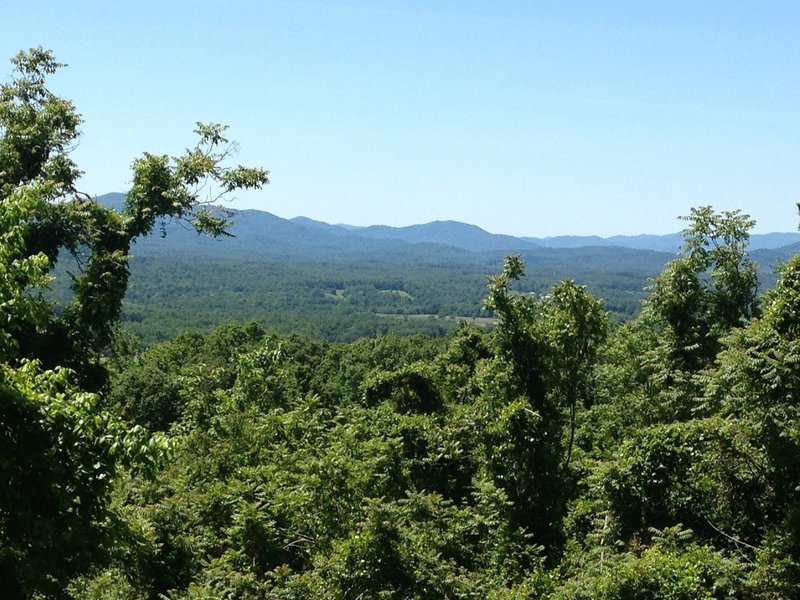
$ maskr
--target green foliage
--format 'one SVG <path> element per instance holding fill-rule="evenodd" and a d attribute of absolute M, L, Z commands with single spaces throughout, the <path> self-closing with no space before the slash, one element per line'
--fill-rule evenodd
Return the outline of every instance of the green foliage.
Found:
<path fill-rule="evenodd" d="M 416 365 L 411 365 L 397 371 L 389 372 L 379 372 L 374 374 L 364 382 L 363 399 L 369 405 L 373 405 L 382 400 L 389 399 L 395 411 L 403 414 L 412 413 L 420 413 L 429 414 L 438 410 L 441 406 L 441 400 L 440 395 L 430 375 L 426 374 L 424 366 Z"/>
<path fill-rule="evenodd" d="M 71 102 L 57 97 L 45 86 L 47 76 L 53 74 L 64 65 L 56 61 L 52 53 L 39 47 L 19 52 L 11 61 L 14 66 L 14 79 L 12 83 L 0 86 L 0 200 L 4 200 L 13 194 L 18 187 L 37 180 L 47 185 L 52 193 L 57 195 L 73 191 L 75 181 L 80 173 L 77 167 L 69 157 L 69 152 L 79 136 L 80 117 Z"/>
<path fill-rule="evenodd" d="M 121 317 L 124 327 L 148 344 L 173 338 L 188 328 L 206 333 L 229 321 L 257 321 L 268 330 L 286 334 L 300 334 L 339 343 L 388 334 L 445 336 L 464 322 L 491 328 L 493 319 L 481 308 L 486 286 L 486 275 L 502 258 L 494 255 L 472 254 L 445 260 L 425 246 L 408 255 L 392 253 L 334 256 L 329 252 L 280 254 L 292 242 L 269 239 L 270 249 L 244 247 L 244 235 L 220 243 L 192 234 L 191 228 L 169 227 L 166 240 L 156 236 L 137 241 L 131 250 L 129 289 L 124 299 Z M 572 276 L 593 294 L 604 299 L 613 321 L 628 320 L 640 311 L 646 280 L 659 272 L 668 255 L 645 256 L 642 261 L 619 264 L 612 251 L 599 258 L 567 255 L 528 258 L 528 277 L 518 287 L 543 294 L 563 276 Z M 74 272 L 79 267 L 63 257 L 52 272 L 57 276 L 50 295 L 63 307 L 72 299 L 68 271 Z M 176 238 L 186 238 L 187 248 L 173 249 L 171 245 Z M 241 212 L 236 218 L 238 227 L 246 224 L 249 215 Z"/>
<path fill-rule="evenodd" d="M 18 337 L 21 323 L 40 320 L 46 313 L 47 307 L 41 296 L 41 291 L 49 282 L 47 275 L 49 260 L 42 252 L 31 255 L 25 253 L 25 236 L 28 230 L 28 216 L 43 205 L 41 191 L 34 187 L 26 187 L 15 190 L 8 198 L 0 202 L 0 322 L 3 326 L 0 330 L 0 358 L 7 360 L 17 354 L 18 346 Z"/>
<path fill-rule="evenodd" d="M 692 545 L 685 549 L 674 550 L 656 545 L 639 554 L 628 553 L 609 562 L 599 575 L 587 577 L 567 585 L 554 596 L 555 598 L 621 600 L 682 600 L 738 598 L 749 597 L 751 591 L 747 585 L 742 564 L 708 547 Z"/>
<path fill-rule="evenodd" d="M 568 523 L 576 544 L 566 562 L 577 585 L 587 584 L 586 597 L 604 597 L 599 590 L 614 590 L 612 597 L 798 597 L 796 479 L 800 449 L 796 441 L 796 329 L 791 325 L 795 320 L 797 259 L 792 259 L 783 267 L 776 287 L 765 296 L 761 317 L 755 307 L 753 268 L 743 251 L 749 221 L 736 213 L 712 214 L 708 208 L 693 211 L 694 224 L 689 230 L 685 256 L 670 264 L 658 281 L 646 311 L 634 322 L 616 331 L 601 354 L 599 403 L 583 417 L 578 431 L 584 495 L 572 503 Z M 699 545 L 686 555 L 658 558 L 666 564 L 691 557 L 683 572 L 705 568 L 701 550 L 726 567 L 707 580 L 667 580 L 645 560 L 662 544 L 658 534 L 681 523 L 689 525 Z M 611 569 L 595 580 L 576 576 L 581 568 L 596 568 L 598 558 Z M 626 571 L 626 563 L 634 567 L 619 582 L 612 582 Z M 610 567 L 620 556 L 626 557 L 621 567 Z"/>
<path fill-rule="evenodd" d="M 60 67 L 48 52 L 36 49 L 15 58 L 16 76 L 0 90 L 0 548 L 0 577 L 5 597 L 210 599 L 215 598 L 566 598 L 800 598 L 800 402 L 800 320 L 800 258 L 788 260 L 758 312 L 754 266 L 744 251 L 752 221 L 737 212 L 716 214 L 708 207 L 692 210 L 683 253 L 657 278 L 642 315 L 622 326 L 611 327 L 603 303 L 571 280 L 523 282 L 523 259 L 508 256 L 501 273 L 490 278 L 486 306 L 496 318 L 493 332 L 463 326 L 447 337 L 385 335 L 341 344 L 267 332 L 260 324 L 228 324 L 208 334 L 187 332 L 145 349 L 118 331 L 132 240 L 180 218 L 213 235 L 226 235 L 227 215 L 206 207 L 199 189 L 223 193 L 266 183 L 265 171 L 222 165 L 232 150 L 220 125 L 198 125 L 199 143 L 180 157 L 145 155 L 134 163 L 134 184 L 121 214 L 75 194 L 76 168 L 67 155 L 81 121 L 70 104 L 47 92 L 45 77 Z M 381 333 L 377 314 L 362 322 L 363 310 L 448 312 L 462 300 L 447 276 L 454 266 L 443 263 L 406 279 L 377 262 L 360 279 L 333 263 L 300 269 L 281 294 L 290 303 L 299 290 L 338 313 L 327 337 Z M 49 304 L 46 288 L 66 252 L 83 260 L 60 310 Z M 175 259 L 169 277 L 180 295 L 197 283 L 174 274 Z M 146 300 L 157 300 L 163 275 Z M 45 148 L 27 146 L 26 139 L 38 139 Z"/>
<path fill-rule="evenodd" d="M 0 423 L 0 476 L 4 483 L 0 499 L 0 574 L 9 595 L 34 593 L 57 594 L 71 577 L 89 566 L 110 542 L 108 535 L 113 525 L 113 517 L 106 510 L 113 479 L 120 467 L 133 468 L 146 473 L 155 470 L 169 449 L 169 442 L 138 427 L 130 428 L 106 411 L 98 410 L 98 396 L 78 390 L 72 385 L 67 370 L 42 371 L 36 363 L 24 363 L 16 369 L 4 365 L 0 374 Z"/>
<path fill-rule="evenodd" d="M 721 530 L 747 547 L 753 547 L 769 518 L 774 492 L 763 471 L 764 457 L 758 448 L 752 446 L 745 424 L 716 417 L 649 427 L 626 439 L 604 477 L 604 484 L 614 525 L 623 540 L 630 540 L 635 536 L 640 540 L 648 538 L 652 528 L 662 528 L 680 522 L 688 525 L 699 535 L 723 545 L 732 538 L 724 539 Z"/>
<path fill-rule="evenodd" d="M 0 86 L 0 201 L 11 202 L 25 187 L 33 185 L 39 201 L 25 204 L 25 236 L 16 258 L 39 261 L 36 268 L 51 271 L 62 253 L 73 254 L 80 268 L 71 275 L 72 296 L 61 311 L 41 311 L 27 320 L 18 315 L 13 336 L 18 356 L 41 360 L 46 369 L 64 365 L 74 369 L 84 385 L 99 390 L 105 378 L 99 355 L 110 344 L 128 286 L 131 242 L 151 231 L 159 219 L 186 219 L 199 231 L 218 236 L 225 232 L 226 220 L 205 208 L 233 189 L 260 187 L 269 181 L 264 169 L 228 168 L 222 163 L 232 151 L 220 125 L 198 125 L 199 143 L 182 157 L 145 155 L 133 163 L 133 186 L 128 194 L 124 211 L 119 213 L 77 193 L 74 184 L 80 172 L 68 156 L 71 145 L 78 139 L 80 118 L 72 104 L 57 97 L 46 88 L 46 77 L 63 65 L 56 62 L 51 53 L 40 48 L 20 53 L 14 60 L 15 72 L 11 81 Z M 208 199 L 200 198 L 201 190 L 222 186 L 221 194 Z"/>
<path fill-rule="evenodd" d="M 131 428 L 103 408 L 96 392 L 104 387 L 106 375 L 103 354 L 112 341 L 128 282 L 129 245 L 137 238 L 150 232 L 158 218 L 187 218 L 199 230 L 219 236 L 227 222 L 204 211 L 199 189 L 220 184 L 224 194 L 240 187 L 258 187 L 268 182 L 265 170 L 222 167 L 229 151 L 216 149 L 226 143 L 221 126 L 198 126 L 201 143 L 184 157 L 159 159 L 148 155 L 134 163 L 134 187 L 121 214 L 77 193 L 74 185 L 80 173 L 68 154 L 79 136 L 80 117 L 70 102 L 59 98 L 46 88 L 46 78 L 62 66 L 50 52 L 36 47 L 13 58 L 14 70 L 11 81 L 0 85 L 0 414 L 0 477 L 3 482 L 0 498 L 0 575 L 6 597 L 63 597 L 68 579 L 106 560 L 123 526 L 109 508 L 111 485 L 120 471 L 152 474 L 169 448 L 168 440 L 137 425 Z M 71 253 L 80 267 L 71 277 L 71 299 L 58 311 L 43 295 L 58 259 Z M 131 413 L 148 424 L 164 425 L 174 417 L 167 406 L 173 398 L 160 399 L 143 414 Z M 141 390 L 137 407 L 145 404 Z"/>
<path fill-rule="evenodd" d="M 674 370 L 695 371 L 710 364 L 718 351 L 720 338 L 732 328 L 744 325 L 757 313 L 757 271 L 746 252 L 750 231 L 755 222 L 738 211 L 716 214 L 710 206 L 693 209 L 686 219 L 691 224 L 684 232 L 684 243 L 681 257 L 670 262 L 665 270 L 653 283 L 653 292 L 647 304 L 657 320 L 665 325 L 662 333 L 668 346 L 671 366 Z"/>
<path fill-rule="evenodd" d="M 800 554 L 800 509 L 800 488 L 797 477 L 800 467 L 800 386 L 800 345 L 797 308 L 800 297 L 800 258 L 794 257 L 782 267 L 778 284 L 765 298 L 763 316 L 747 328 L 731 336 L 719 358 L 720 366 L 713 381 L 713 392 L 723 411 L 739 419 L 746 419 L 750 425 L 753 443 L 763 450 L 762 470 L 774 489 L 774 496 L 764 517 L 766 532 L 764 546 L 757 552 L 759 577 L 763 577 L 779 587 L 791 582 L 795 590 L 800 586 L 800 569 L 797 558 Z M 771 569 L 781 573 L 777 578 Z"/>
<path fill-rule="evenodd" d="M 224 135 L 227 125 L 197 123 L 196 133 L 199 139 L 195 147 L 179 157 L 157 156 L 147 153 L 133 163 L 134 178 L 132 186 L 126 196 L 124 212 L 126 229 L 131 239 L 151 233 L 159 219 L 186 219 L 200 233 L 207 233 L 215 237 L 226 235 L 230 222 L 227 218 L 228 212 L 218 207 L 213 211 L 207 207 L 218 203 L 225 195 L 238 189 L 259 188 L 268 182 L 268 172 L 260 168 L 224 167 L 224 161 L 231 155 L 235 148 Z M 201 200 L 200 192 L 208 186 L 221 188 L 216 196 Z"/>
<path fill-rule="evenodd" d="M 561 519 L 564 515 L 566 499 L 565 494 L 574 437 L 576 408 L 579 402 L 588 405 L 592 403 L 592 371 L 597 348 L 605 336 L 608 324 L 601 302 L 593 298 L 583 289 L 569 280 L 557 285 L 541 301 L 529 295 L 514 295 L 509 289 L 509 284 L 524 275 L 524 265 L 518 257 L 509 257 L 504 265 L 503 273 L 490 279 L 487 307 L 496 312 L 500 322 L 495 331 L 497 355 L 481 374 L 484 382 L 484 397 L 488 404 L 486 438 L 483 445 L 489 470 L 514 502 L 516 523 L 531 533 L 535 541 L 543 545 L 552 556 L 557 554 L 561 541 Z M 565 421 L 569 430 L 566 445 L 564 439 Z"/>
<path fill-rule="evenodd" d="M 511 258 L 502 274 L 491 279 L 488 301 L 499 321 L 492 334 L 465 328 L 446 339 L 386 337 L 339 345 L 265 334 L 257 328 L 229 326 L 208 336 L 186 335 L 118 362 L 113 377 L 148 390 L 148 375 L 127 379 L 124 373 L 156 368 L 179 388 L 180 410 L 169 427 L 176 459 L 152 480 L 128 479 L 115 500 L 124 508 L 140 550 L 80 584 L 100 586 L 113 571 L 142 596 L 166 595 L 171 598 L 253 597 L 657 598 L 794 597 L 797 590 L 797 504 L 791 480 L 797 452 L 791 444 L 791 423 L 785 417 L 793 402 L 792 364 L 768 359 L 776 346 L 794 339 L 787 324 L 793 267 L 765 302 L 764 316 L 722 338 L 717 360 L 680 387 L 658 336 L 664 324 L 649 313 L 624 327 L 610 328 L 601 303 L 571 281 L 562 283 L 541 298 L 512 291 L 513 278 L 522 276 L 523 263 Z"/>

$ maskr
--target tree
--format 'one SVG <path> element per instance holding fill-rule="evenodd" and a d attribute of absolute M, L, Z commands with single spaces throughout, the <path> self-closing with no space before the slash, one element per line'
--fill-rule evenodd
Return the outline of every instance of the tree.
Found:
<path fill-rule="evenodd" d="M 692 208 L 690 216 L 682 217 L 691 224 L 683 231 L 684 241 L 680 257 L 670 262 L 662 274 L 654 280 L 652 293 L 648 301 L 648 309 L 663 325 L 673 369 L 695 371 L 710 364 L 720 349 L 719 339 L 733 328 L 745 325 L 757 312 L 757 270 L 746 251 L 754 221 L 738 210 L 715 213 L 710 206 Z"/>
<path fill-rule="evenodd" d="M 164 436 L 153 436 L 140 427 L 129 427 L 109 412 L 100 409 L 99 395 L 81 391 L 70 381 L 71 373 L 65 369 L 44 372 L 36 362 L 27 362 L 16 368 L 0 364 L 0 542 L 0 578 L 5 598 L 25 597 L 38 593 L 57 598 L 70 577 L 86 569 L 96 561 L 105 559 L 117 525 L 108 505 L 113 479 L 121 468 L 150 472 L 169 448 Z"/>
<path fill-rule="evenodd" d="M 524 275 L 524 264 L 518 256 L 508 256 L 501 274 L 490 278 L 486 307 L 496 313 L 500 322 L 495 332 L 497 351 L 485 374 L 484 396 L 488 406 L 486 454 L 490 472 L 513 503 L 516 523 L 532 534 L 535 543 L 542 544 L 550 558 L 558 554 L 563 534 L 561 523 L 566 504 L 566 482 L 574 437 L 576 408 L 578 403 L 591 404 L 591 376 L 597 347 L 605 336 L 608 324 L 601 302 L 570 280 L 558 284 L 543 299 L 513 293 L 508 286 Z M 568 425 L 566 449 L 564 441 L 565 425 Z"/>
<path fill-rule="evenodd" d="M 35 180 L 46 181 L 53 195 L 74 192 L 74 182 L 81 173 L 69 156 L 69 150 L 78 137 L 81 119 L 71 102 L 57 97 L 45 87 L 46 76 L 51 75 L 64 65 L 57 62 L 51 52 L 38 48 L 16 54 L 11 62 L 14 66 L 14 79 L 0 88 L 0 200 L 6 199 L 19 187 Z"/>
<path fill-rule="evenodd" d="M 98 394 L 106 377 L 100 354 L 110 343 L 127 286 L 131 243 L 152 231 L 159 220 L 185 219 L 198 231 L 217 236 L 226 234 L 227 214 L 208 207 L 226 194 L 240 188 L 257 188 L 269 182 L 265 170 L 223 166 L 233 149 L 224 136 L 225 126 L 198 124 L 199 143 L 180 158 L 147 154 L 133 163 L 133 185 L 121 214 L 100 204 L 75 189 L 80 172 L 68 154 L 79 135 L 80 117 L 71 103 L 52 94 L 44 83 L 61 66 L 49 51 L 37 48 L 16 55 L 12 80 L 0 87 L 0 366 L 0 574 L 6 598 L 35 595 L 59 596 L 69 578 L 105 556 L 113 519 L 107 508 L 113 478 L 120 467 L 151 467 L 165 449 L 162 438 L 128 425 L 101 409 Z M 78 259 L 81 269 L 73 278 L 73 299 L 58 313 L 43 295 L 55 264 L 65 251 Z M 200 198 L 200 189 L 215 189 L 213 197 Z"/>
<path fill-rule="evenodd" d="M 12 260 L 41 256 L 51 270 L 64 250 L 76 258 L 81 269 L 73 278 L 73 298 L 60 314 L 46 308 L 40 296 L 36 318 L 16 321 L 13 333 L 15 356 L 40 359 L 44 367 L 67 366 L 76 372 L 82 384 L 97 390 L 104 382 L 104 372 L 99 363 L 100 353 L 110 342 L 128 284 L 131 242 L 152 232 L 159 220 L 183 219 L 200 232 L 216 236 L 226 235 L 229 213 L 213 206 L 224 196 L 238 189 L 259 188 L 268 182 L 268 172 L 260 168 L 228 167 L 223 164 L 235 148 L 225 136 L 226 126 L 197 124 L 198 143 L 181 157 L 147 154 L 133 162 L 133 185 L 127 195 L 124 211 L 119 213 L 96 202 L 75 189 L 80 172 L 68 154 L 78 137 L 81 119 L 71 103 L 54 95 L 46 86 L 46 77 L 61 67 L 50 52 L 39 48 L 20 53 L 12 61 L 15 67 L 13 79 L 0 88 L 0 201 L 6 202 L 18 189 L 28 187 L 40 200 L 29 211 L 24 245 Z M 212 190 L 209 196 L 201 197 L 202 190 Z"/>
<path fill-rule="evenodd" d="M 796 255 L 781 266 L 778 284 L 765 295 L 763 314 L 748 327 L 735 333 L 727 340 L 725 349 L 718 358 L 719 367 L 713 380 L 714 390 L 728 419 L 737 419 L 747 424 L 752 443 L 763 451 L 762 470 L 770 485 L 771 495 L 759 499 L 759 511 L 751 511 L 747 516 L 751 522 L 760 523 L 762 535 L 756 555 L 757 568 L 755 575 L 759 586 L 767 590 L 774 586 L 777 590 L 772 597 L 796 597 L 800 586 L 800 489 L 797 482 L 800 471 L 800 312 L 800 256 Z"/>
<path fill-rule="evenodd" d="M 603 306 L 603 302 L 589 294 L 585 288 L 568 279 L 555 285 L 541 304 L 543 338 L 547 347 L 548 385 L 551 395 L 558 404 L 569 410 L 569 427 L 567 449 L 565 462 L 568 467 L 572 455 L 576 424 L 576 411 L 580 404 L 587 408 L 594 403 L 594 370 L 599 347 L 605 341 L 609 326 L 608 318 Z"/>

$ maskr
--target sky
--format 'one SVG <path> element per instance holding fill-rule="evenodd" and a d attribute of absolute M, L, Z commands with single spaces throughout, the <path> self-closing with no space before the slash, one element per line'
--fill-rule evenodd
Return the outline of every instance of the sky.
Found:
<path fill-rule="evenodd" d="M 49 48 L 66 67 L 50 79 L 51 91 L 72 100 L 83 117 L 82 138 L 72 155 L 84 172 L 80 190 L 97 195 L 130 187 L 130 163 L 143 152 L 176 154 L 193 145 L 196 121 L 225 123 L 239 147 L 235 162 L 269 169 L 271 182 L 263 191 L 237 194 L 232 206 L 265 210 L 283 217 L 305 216 L 330 223 L 406 225 L 451 219 L 475 224 L 491 232 L 521 236 L 666 234 L 680 230 L 692 206 L 711 205 L 718 210 L 741 210 L 757 220 L 756 232 L 795 231 L 800 191 L 800 1 L 525 1 L 415 0 L 169 1 L 152 2 L 11 0 L 4 3 L 0 24 L 0 62 L 29 46 Z M 11 62 L 0 63 L 0 80 L 11 77 Z"/>

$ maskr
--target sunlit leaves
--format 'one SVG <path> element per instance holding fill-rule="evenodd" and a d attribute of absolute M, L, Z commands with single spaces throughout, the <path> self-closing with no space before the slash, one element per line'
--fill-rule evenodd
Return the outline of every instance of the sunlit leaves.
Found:
<path fill-rule="evenodd" d="M 127 196 L 125 213 L 129 217 L 128 226 L 130 234 L 134 237 L 150 233 L 159 219 L 184 218 L 199 232 L 206 233 L 216 237 L 226 234 L 230 215 L 217 205 L 229 194 L 239 189 L 259 189 L 269 183 L 267 170 L 260 168 L 251 168 L 242 166 L 228 167 L 224 163 L 237 148 L 225 138 L 226 125 L 198 123 L 195 133 L 200 137 L 194 148 L 188 149 L 182 156 L 172 157 L 164 155 L 157 156 L 146 153 L 133 163 L 134 178 L 133 185 Z"/>
<path fill-rule="evenodd" d="M 56 61 L 52 53 L 39 47 L 18 54 L 12 60 L 14 71 L 11 82 L 0 85 L 0 199 L 8 197 L 16 187 L 37 179 L 51 186 L 52 194 L 56 196 L 73 191 L 74 183 L 80 173 L 68 155 L 79 134 L 78 129 L 81 119 L 71 102 L 57 97 L 45 87 L 46 77 L 65 65 Z"/>
<path fill-rule="evenodd" d="M 44 371 L 35 363 L 24 363 L 17 368 L 0 367 L 0 423 L 0 477 L 4 483 L 0 495 L 0 560 L 10 595 L 17 584 L 25 593 L 58 591 L 70 577 L 91 565 L 98 549 L 109 541 L 107 535 L 112 522 L 107 506 L 114 476 L 122 465 L 143 472 L 154 472 L 168 455 L 170 444 L 163 436 L 154 436 L 139 427 L 129 428 L 110 413 L 100 410 L 98 395 L 79 391 L 71 384 L 69 371 Z"/>
<path fill-rule="evenodd" d="M 49 309 L 39 294 L 46 286 L 49 280 L 47 273 L 51 264 L 43 253 L 27 255 L 25 245 L 25 235 L 28 230 L 28 215 L 44 202 L 39 189 L 34 187 L 16 189 L 11 197 L 0 202 L 0 359 L 6 360 L 15 354 L 17 344 L 14 333 L 20 322 L 40 319 Z"/>
<path fill-rule="evenodd" d="M 663 273 L 654 280 L 652 293 L 648 301 L 649 310 L 665 325 L 666 342 L 670 349 L 674 370 L 695 371 L 709 364 L 719 350 L 719 339 L 732 328 L 745 325 L 757 312 L 757 280 L 756 267 L 746 252 L 753 220 L 737 211 L 716 213 L 709 206 L 692 209 L 691 215 L 683 218 L 691 223 L 684 232 L 684 242 L 680 257 L 670 262 Z"/>
<path fill-rule="evenodd" d="M 179 158 L 147 154 L 133 164 L 134 184 L 122 215 L 76 192 L 75 183 L 80 172 L 68 155 L 79 135 L 80 117 L 71 103 L 54 95 L 46 86 L 46 78 L 62 66 L 49 51 L 37 48 L 16 55 L 11 80 L 0 86 L 0 361 L 0 446 L 0 489 L 0 577 L 8 597 L 61 595 L 67 578 L 107 558 L 112 513 L 108 509 L 109 491 L 119 469 L 152 474 L 170 449 L 166 439 L 137 425 L 130 427 L 100 408 L 99 396 L 89 392 L 102 389 L 105 382 L 104 351 L 109 347 L 128 285 L 130 246 L 137 237 L 150 233 L 158 219 L 187 219 L 200 231 L 222 236 L 228 223 L 224 215 L 201 207 L 243 187 L 257 188 L 268 182 L 264 169 L 228 168 L 223 163 L 233 149 L 224 138 L 222 125 L 198 126 L 198 147 Z M 77 267 L 71 274 L 73 298 L 59 310 L 44 300 L 41 293 L 58 258 L 71 253 Z M 211 198 L 199 196 L 206 184 L 221 188 Z"/>

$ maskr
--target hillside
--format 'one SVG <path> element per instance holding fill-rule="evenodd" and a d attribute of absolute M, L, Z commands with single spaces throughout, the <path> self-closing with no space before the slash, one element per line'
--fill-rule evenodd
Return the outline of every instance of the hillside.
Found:
<path fill-rule="evenodd" d="M 606 238 L 595 236 L 518 237 L 490 233 L 475 225 L 450 220 L 400 227 L 377 225 L 362 227 L 327 223 L 300 216 L 290 219 L 285 219 L 264 211 L 249 209 L 235 212 L 233 227 L 229 230 L 238 240 L 225 240 L 232 254 L 264 251 L 289 255 L 306 252 L 311 249 L 331 251 L 337 254 L 356 255 L 379 251 L 390 252 L 399 248 L 397 242 L 411 245 L 432 244 L 475 253 L 533 251 L 537 249 L 571 249 L 601 247 L 614 247 L 674 254 L 680 249 L 682 234 L 655 235 L 643 234 L 631 236 L 618 235 Z M 775 250 L 777 256 L 787 257 L 791 255 L 780 249 L 800 242 L 800 232 L 753 234 L 750 238 L 750 250 Z M 178 227 L 169 227 L 171 250 L 183 248 L 191 249 L 212 248 L 219 250 L 212 241 L 193 236 L 192 232 Z M 119 209 L 124 201 L 124 194 L 110 193 L 97 198 L 104 205 Z"/>
<path fill-rule="evenodd" d="M 188 328 L 206 331 L 227 321 L 256 321 L 277 332 L 306 334 L 334 341 L 345 341 L 392 332 L 443 335 L 463 321 L 487 324 L 489 314 L 482 309 L 488 274 L 496 271 L 507 254 L 519 254 L 528 265 L 527 275 L 514 289 L 542 294 L 563 278 L 571 278 L 602 298 L 614 321 L 625 321 L 639 312 L 649 279 L 657 275 L 674 254 L 642 248 L 626 248 L 598 238 L 569 238 L 570 247 L 550 247 L 552 240 L 529 241 L 491 234 L 475 226 L 449 221 L 403 228 L 384 227 L 354 228 L 315 221 L 304 217 L 285 219 L 263 211 L 247 210 L 236 213 L 231 237 L 215 241 L 176 224 L 165 224 L 166 237 L 150 236 L 133 246 L 132 278 L 122 314 L 127 329 L 149 342 L 173 336 Z M 797 252 L 797 245 L 751 252 L 761 267 L 762 289 L 774 285 L 773 265 Z M 673 242 L 670 236 L 643 236 L 622 241 L 654 246 Z M 121 206 L 122 194 L 102 196 L 102 202 L 115 207 Z M 63 277 L 55 292 L 62 300 L 68 296 L 67 278 Z M 755 237 L 762 244 L 781 240 Z"/>

